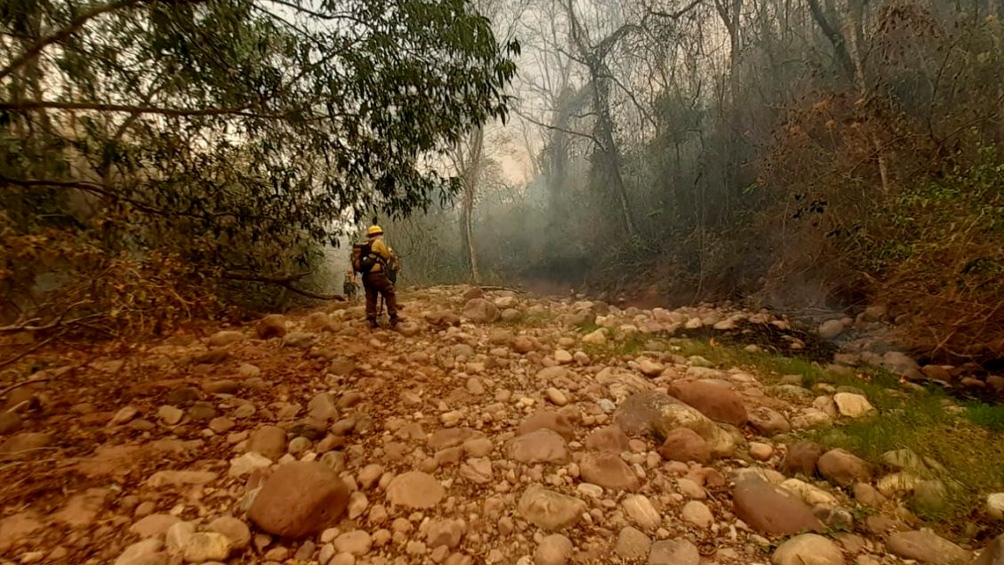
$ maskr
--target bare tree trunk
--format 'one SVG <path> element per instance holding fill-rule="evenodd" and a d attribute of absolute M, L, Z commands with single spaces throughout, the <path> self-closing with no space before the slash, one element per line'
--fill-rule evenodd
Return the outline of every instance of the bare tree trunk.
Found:
<path fill-rule="evenodd" d="M 634 26 L 623 25 L 603 39 L 598 45 L 588 45 L 575 13 L 573 1 L 567 0 L 565 6 L 571 25 L 571 38 L 588 69 L 594 109 L 597 115 L 594 131 L 595 142 L 598 150 L 603 159 L 603 165 L 600 170 L 609 178 L 604 180 L 610 184 L 610 189 L 605 186 L 602 189 L 610 191 L 618 203 L 623 228 L 629 237 L 634 237 L 637 233 L 626 189 L 623 181 L 619 151 L 614 135 L 614 123 L 610 108 L 609 95 L 610 72 L 605 63 L 605 58 L 614 45 L 631 30 Z"/>
<path fill-rule="evenodd" d="M 481 280 L 477 257 L 476 245 L 474 241 L 473 214 L 483 164 L 484 130 L 479 127 L 472 133 L 468 142 L 467 154 L 458 160 L 463 189 L 461 207 L 461 239 L 467 255 L 470 279 L 475 284 L 480 284 Z"/>
<path fill-rule="evenodd" d="M 590 65 L 590 70 L 594 104 L 598 116 L 596 124 L 596 136 L 599 142 L 599 150 L 603 157 L 603 176 L 610 175 L 608 180 L 611 184 L 613 192 L 619 204 L 624 229 L 629 237 L 634 237 L 636 233 L 635 225 L 622 175 L 619 151 L 613 134 L 614 124 L 609 105 L 609 86 L 605 77 L 608 73 L 606 69 L 598 68 L 602 63 L 594 60 Z"/>
<path fill-rule="evenodd" d="M 848 0 L 849 27 L 850 31 L 846 34 L 849 38 L 850 52 L 854 66 L 856 83 L 859 91 L 863 97 L 871 96 L 871 89 L 866 74 L 864 57 L 862 52 L 864 40 L 863 24 L 864 16 L 864 0 Z M 883 193 L 888 194 L 890 189 L 888 166 L 884 148 L 878 135 L 873 133 L 872 140 L 877 159 Z"/>

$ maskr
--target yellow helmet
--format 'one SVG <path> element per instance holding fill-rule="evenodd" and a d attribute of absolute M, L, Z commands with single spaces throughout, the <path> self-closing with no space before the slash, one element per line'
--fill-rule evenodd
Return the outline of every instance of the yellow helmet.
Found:
<path fill-rule="evenodd" d="M 381 227 L 377 225 L 373 225 L 368 228 L 367 233 L 370 236 L 380 235 L 384 233 Z"/>

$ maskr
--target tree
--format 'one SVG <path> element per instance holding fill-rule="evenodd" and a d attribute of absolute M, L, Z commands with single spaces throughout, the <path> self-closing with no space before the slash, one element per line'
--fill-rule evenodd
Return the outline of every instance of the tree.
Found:
<path fill-rule="evenodd" d="M 493 118 L 505 118 L 509 99 L 504 90 L 515 73 L 516 43 L 498 44 L 489 22 L 464 0 L 116 0 L 95 4 L 77 1 L 1 0 L 0 11 L 0 194 L 8 238 L 64 235 L 75 247 L 88 246 L 106 259 L 125 253 L 148 258 L 155 250 L 176 254 L 203 273 L 291 284 L 300 273 L 288 273 L 290 266 L 304 268 L 316 243 L 333 242 L 347 219 L 358 219 L 377 209 L 395 218 L 428 206 L 441 187 L 454 194 L 458 184 L 432 172 L 426 163 Z"/>

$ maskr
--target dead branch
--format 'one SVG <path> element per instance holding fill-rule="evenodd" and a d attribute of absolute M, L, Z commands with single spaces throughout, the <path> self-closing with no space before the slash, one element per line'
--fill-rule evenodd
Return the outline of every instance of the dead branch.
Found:
<path fill-rule="evenodd" d="M 31 325 L 41 320 L 41 318 L 34 318 L 11 325 L 0 327 L 0 333 L 37 332 L 48 330 L 61 326 L 70 326 L 84 321 L 102 316 L 104 314 L 97 314 L 85 316 L 64 322 L 64 319 L 73 309 L 91 303 L 85 300 L 73 304 L 69 306 L 59 315 L 47 324 L 41 325 Z"/>
<path fill-rule="evenodd" d="M 319 300 L 346 301 L 345 297 L 337 294 L 322 294 L 295 287 L 292 283 L 301 279 L 313 273 L 307 272 L 298 274 L 281 276 L 263 276 L 232 272 L 223 274 L 223 278 L 229 280 L 274 284 L 300 295 Z"/>
<path fill-rule="evenodd" d="M 40 349 L 57 338 L 60 334 L 56 334 L 24 350 L 10 359 L 0 362 L 0 368 L 3 368 L 12 364 Z"/>
<path fill-rule="evenodd" d="M 0 391 L 0 396 L 4 396 L 14 390 L 20 388 L 24 386 L 28 386 L 39 383 L 47 382 L 51 379 L 36 379 L 32 380 L 30 379 L 25 381 L 11 385 L 1 390 Z"/>

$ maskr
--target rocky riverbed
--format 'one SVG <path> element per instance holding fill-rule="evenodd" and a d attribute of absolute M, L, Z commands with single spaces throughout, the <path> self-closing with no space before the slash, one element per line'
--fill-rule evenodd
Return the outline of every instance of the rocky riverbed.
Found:
<path fill-rule="evenodd" d="M 819 338 L 827 328 L 805 334 L 773 314 L 711 307 L 622 311 L 599 302 L 546 300 L 503 291 L 440 286 L 405 294 L 407 322 L 396 330 L 367 331 L 360 305 L 346 304 L 290 316 L 269 316 L 247 327 L 200 327 L 155 343 L 39 355 L 32 383 L 9 391 L 0 423 L 0 478 L 3 482 L 0 553 L 2 563 L 153 565 L 180 563 L 351 564 L 421 563 L 478 564 L 648 563 L 654 565 L 753 564 L 1004 563 L 1004 544 L 991 535 L 1004 515 L 1004 495 L 988 491 L 970 518 L 984 524 L 977 540 L 922 521 L 914 512 L 917 501 L 936 500 L 949 485 L 937 462 L 907 449 L 889 450 L 878 464 L 848 450 L 827 448 L 809 439 L 811 431 L 884 417 L 863 388 L 805 383 L 799 375 L 773 375 L 688 353 L 679 338 L 726 344 L 746 353 L 810 351 L 836 360 L 827 370 L 852 374 L 870 362 L 901 376 L 902 394 L 911 394 L 932 371 L 895 352 L 838 351 Z M 838 321 L 843 333 L 856 322 Z"/>

